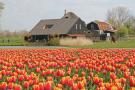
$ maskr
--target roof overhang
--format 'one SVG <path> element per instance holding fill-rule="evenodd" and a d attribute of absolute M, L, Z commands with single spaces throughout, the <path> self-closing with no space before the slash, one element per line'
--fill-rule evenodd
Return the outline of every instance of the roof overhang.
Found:
<path fill-rule="evenodd" d="M 84 37 L 86 35 L 82 34 L 67 34 L 68 36 L 75 37 L 73 36 L 80 37 Z"/>

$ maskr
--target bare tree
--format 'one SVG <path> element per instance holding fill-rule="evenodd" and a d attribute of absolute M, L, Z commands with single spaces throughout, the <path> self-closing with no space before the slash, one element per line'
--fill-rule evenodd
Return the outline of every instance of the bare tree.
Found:
<path fill-rule="evenodd" d="M 1 1 L 0 4 L 0 12 L 4 9 L 4 5 Z"/>
<path fill-rule="evenodd" d="M 128 21 L 129 23 L 129 21 L 132 16 L 130 13 L 131 12 L 127 9 L 129 8 L 123 7 L 116 7 L 118 8 L 114 8 L 110 10 L 108 10 L 107 15 L 107 21 L 112 24 L 115 28 L 119 28 L 120 26 L 125 25 Z"/>

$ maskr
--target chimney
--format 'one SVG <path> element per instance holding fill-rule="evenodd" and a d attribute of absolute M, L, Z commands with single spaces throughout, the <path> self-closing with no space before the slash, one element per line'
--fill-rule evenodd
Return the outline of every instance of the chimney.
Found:
<path fill-rule="evenodd" d="M 66 15 L 67 11 L 65 8 L 65 14 L 63 15 Z"/>

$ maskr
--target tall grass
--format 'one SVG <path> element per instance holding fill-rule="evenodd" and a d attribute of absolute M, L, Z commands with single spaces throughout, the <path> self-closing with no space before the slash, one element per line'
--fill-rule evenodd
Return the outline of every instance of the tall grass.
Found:
<path fill-rule="evenodd" d="M 74 38 L 76 39 L 72 38 L 62 38 L 64 39 L 60 39 L 60 45 L 63 46 L 81 46 L 92 45 L 93 43 L 90 39 L 82 38 Z"/>

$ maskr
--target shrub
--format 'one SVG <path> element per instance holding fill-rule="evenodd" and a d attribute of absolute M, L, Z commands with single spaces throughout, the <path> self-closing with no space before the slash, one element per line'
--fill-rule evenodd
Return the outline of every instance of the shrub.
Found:
<path fill-rule="evenodd" d="M 47 45 L 52 46 L 56 46 L 60 45 L 60 42 L 59 38 L 53 38 L 47 42 Z"/>
<path fill-rule="evenodd" d="M 129 29 L 128 34 L 131 35 L 135 35 L 135 31 L 133 29 Z"/>
<path fill-rule="evenodd" d="M 128 35 L 128 33 L 129 29 L 127 27 L 123 26 L 121 27 L 120 27 L 117 33 L 118 36 L 120 37 L 124 37 Z"/>

